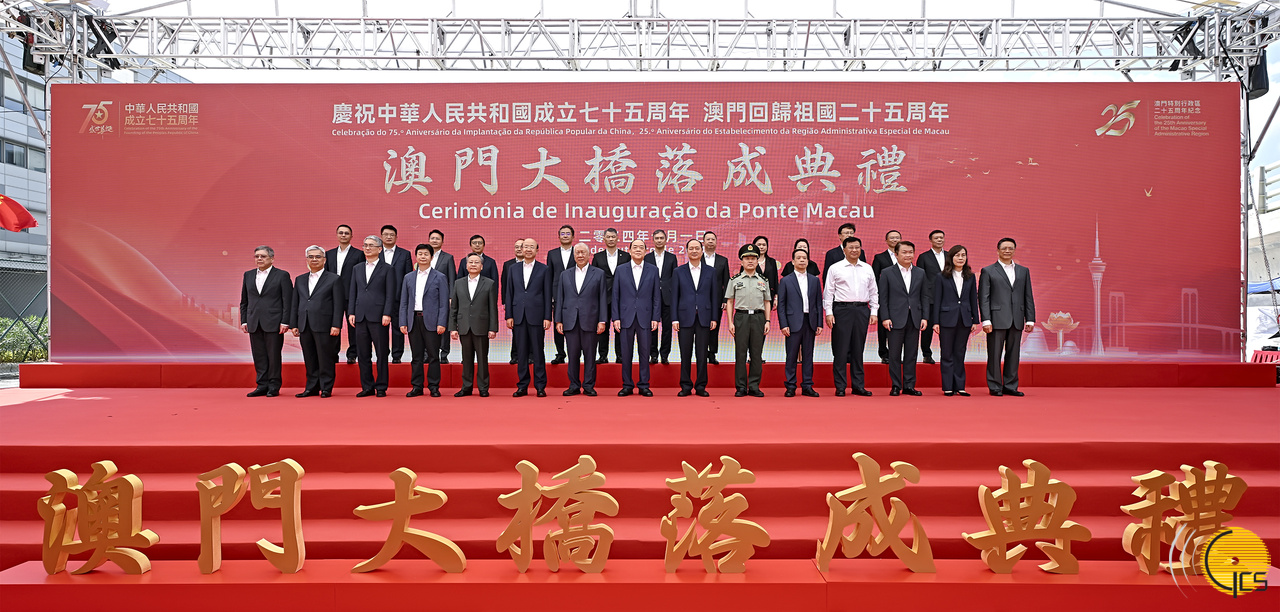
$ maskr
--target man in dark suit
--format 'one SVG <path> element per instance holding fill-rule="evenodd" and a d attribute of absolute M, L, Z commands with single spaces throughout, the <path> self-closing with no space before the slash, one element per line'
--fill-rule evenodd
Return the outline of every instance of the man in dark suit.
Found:
<path fill-rule="evenodd" d="M 645 261 L 646 246 L 643 240 L 633 240 L 629 246 L 631 261 L 618 267 L 615 275 L 613 291 L 615 297 L 611 309 L 611 318 L 615 333 L 620 334 L 622 350 L 619 355 L 622 366 L 622 387 L 618 396 L 629 396 L 637 386 L 641 395 L 649 398 L 653 395 L 650 389 L 650 364 L 646 358 L 651 352 L 652 332 L 657 330 L 661 307 L 661 295 L 657 268 Z M 631 368 L 633 360 L 638 356 L 639 365 L 638 384 L 633 378 Z"/>
<path fill-rule="evenodd" d="M 389 343 L 388 332 L 397 308 L 395 297 L 398 280 L 392 268 L 382 257 L 383 245 L 380 237 L 372 235 L 363 239 L 364 263 L 353 270 L 353 278 L 347 300 L 348 322 L 356 327 L 356 337 L 362 390 L 356 397 L 376 396 L 385 398 L 389 374 Z M 376 382 L 371 359 L 376 354 L 378 362 Z"/>
<path fill-rule="evenodd" d="M 480 397 L 489 397 L 488 349 L 490 340 L 496 337 L 498 328 L 497 294 L 497 282 L 483 275 L 484 255 L 473 252 L 464 258 L 466 274 L 456 280 L 452 288 L 448 329 L 453 340 L 459 340 L 462 353 L 462 385 L 455 397 L 471 396 L 474 380 L 478 383 Z M 477 359 L 479 363 L 478 374 L 476 370 Z"/>
<path fill-rule="evenodd" d="M 438 229 L 433 229 L 429 234 L 428 243 L 432 248 L 434 253 L 432 259 L 431 268 L 445 275 L 447 289 L 451 291 L 457 276 L 456 269 L 457 265 L 452 254 L 443 251 L 444 233 Z M 441 364 L 449 363 L 448 356 L 450 352 L 450 337 L 448 333 L 440 333 L 439 338 L 440 345 L 439 360 Z"/>
<path fill-rule="evenodd" d="M 552 274 L 553 298 L 553 311 L 559 312 L 559 305 L 557 301 L 562 273 L 568 270 L 572 270 L 575 264 L 575 249 L 573 241 L 576 234 L 573 227 L 567 224 L 561 226 L 558 231 L 559 247 L 549 250 L 546 259 L 546 263 Z M 558 327 L 552 332 L 556 349 L 556 355 L 550 363 L 554 365 L 565 363 L 565 338 Z"/>
<path fill-rule="evenodd" d="M 554 313 L 557 329 L 564 337 L 568 352 L 568 375 L 570 386 L 562 393 L 566 396 L 573 396 L 580 392 L 595 398 L 597 336 L 607 324 L 608 314 L 607 292 L 604 273 L 590 264 L 591 254 L 586 244 L 579 243 L 573 247 L 574 265 L 561 275 L 560 282 L 556 284 Z M 579 361 L 584 363 L 579 379 Z"/>
<path fill-rule="evenodd" d="M 719 287 L 716 270 L 703 262 L 701 242 L 696 239 L 690 239 L 686 246 L 687 263 L 676 268 L 672 289 L 673 327 L 679 338 L 681 361 L 681 391 L 676 395 L 686 398 L 693 390 L 698 396 L 705 397 L 710 394 L 705 390 L 707 382 L 707 349 L 709 341 L 709 332 L 717 328 L 722 313 L 723 295 Z M 697 359 L 697 380 L 691 379 L 691 359 Z"/>
<path fill-rule="evenodd" d="M 293 302 L 291 280 L 288 273 L 273 266 L 274 250 L 266 245 L 255 248 L 254 255 L 256 269 L 244 272 L 239 310 L 242 331 L 249 334 L 252 355 L 256 372 L 256 388 L 246 395 L 250 397 L 264 396 L 273 397 L 278 396 L 281 385 L 281 368 L 283 336 L 288 330 Z"/>
<path fill-rule="evenodd" d="M 718 242 L 718 237 L 713 231 L 706 231 L 702 237 L 703 257 L 703 263 L 715 270 L 717 281 L 717 294 L 721 302 L 721 312 L 724 307 L 724 298 L 729 280 L 731 276 L 728 259 L 723 256 L 717 256 L 716 249 Z M 709 330 L 708 351 L 707 362 L 711 364 L 718 364 L 717 354 L 718 350 L 719 325 Z"/>
<path fill-rule="evenodd" d="M 495 288 L 499 288 L 500 277 L 497 265 L 494 259 L 484 254 L 485 244 L 485 240 L 483 236 L 477 234 L 472 236 L 469 241 L 471 252 L 480 255 L 482 259 L 482 264 L 480 275 L 488 278 L 494 281 Z M 456 276 L 459 280 L 468 274 L 468 266 L 465 256 L 459 266 Z"/>
<path fill-rule="evenodd" d="M 666 249 L 667 237 L 665 230 L 658 229 L 653 232 L 654 250 L 645 256 L 645 261 L 655 266 L 658 270 L 662 303 L 660 316 L 660 329 L 653 332 L 651 341 L 650 364 L 657 364 L 660 360 L 664 365 L 668 364 L 672 338 L 672 315 L 671 288 L 674 282 L 673 276 L 677 263 L 675 255 Z"/>
<path fill-rule="evenodd" d="M 338 246 L 325 252 L 325 270 L 336 274 L 341 278 L 343 297 L 340 305 L 341 313 L 345 313 L 346 297 L 349 291 L 352 277 L 351 272 L 357 264 L 363 261 L 363 253 L 358 247 L 353 249 L 351 243 L 353 236 L 353 230 L 349 225 L 343 224 L 336 227 Z M 348 364 L 356 363 L 357 352 L 355 340 L 355 326 L 347 325 L 347 341 L 348 345 L 346 356 Z M 335 350 L 341 350 L 339 345 Z"/>
<path fill-rule="evenodd" d="M 793 273 L 779 279 L 777 311 L 779 329 L 785 338 L 786 356 L 784 369 L 785 373 L 785 397 L 794 397 L 797 386 L 796 376 L 797 360 L 803 359 L 801 389 L 803 395 L 813 397 L 820 396 L 813 387 L 813 353 L 815 336 L 821 332 L 824 316 L 821 285 L 816 275 L 808 274 L 809 253 L 802 249 L 794 249 L 792 256 Z"/>
<path fill-rule="evenodd" d="M 344 289 L 342 279 L 336 274 L 325 269 L 327 258 L 324 249 L 313 244 L 305 252 L 309 272 L 296 277 L 293 291 L 294 299 L 289 326 L 294 336 L 299 337 L 305 365 L 307 379 L 304 391 L 295 395 L 300 398 L 318 395 L 323 398 L 330 397 L 335 379 L 336 356 L 346 302 L 347 293 Z"/>
<path fill-rule="evenodd" d="M 398 231 L 394 226 L 388 224 L 381 227 L 381 240 L 383 244 L 382 259 L 392 267 L 393 276 L 396 280 L 394 287 L 395 293 L 393 297 L 393 319 L 390 331 L 391 340 L 390 345 L 392 363 L 401 363 L 404 347 L 404 336 L 399 329 L 402 324 L 398 319 L 398 307 L 400 296 L 400 280 L 413 269 L 413 255 L 406 249 L 396 246 Z"/>
<path fill-rule="evenodd" d="M 514 249 L 514 256 L 502 264 L 499 280 L 499 298 L 500 304 L 505 310 L 508 306 L 508 296 L 507 292 L 508 280 L 508 276 L 510 269 L 514 264 L 523 264 L 523 239 L 515 240 Z M 510 364 L 514 366 L 517 362 L 516 346 L 513 338 L 510 349 Z"/>
<path fill-rule="evenodd" d="M 517 350 L 518 386 L 512 397 L 526 396 L 530 381 L 529 366 L 532 361 L 534 367 L 533 382 L 538 397 L 545 397 L 546 376 L 544 347 L 546 330 L 550 329 L 552 316 L 552 289 L 550 272 L 546 265 L 536 260 L 538 248 L 536 240 L 527 237 L 523 244 L 523 261 L 509 268 L 505 293 L 508 297 L 506 308 L 506 324 L 512 331 Z"/>
<path fill-rule="evenodd" d="M 897 262 L 895 247 L 897 243 L 901 241 L 901 233 L 896 230 L 891 230 L 886 233 L 885 238 L 887 249 L 875 255 L 872 264 L 872 270 L 878 283 L 883 270 L 893 267 Z M 877 326 L 878 354 L 882 363 L 889 363 L 888 356 L 889 355 L 887 330 L 882 326 Z"/>
<path fill-rule="evenodd" d="M 1034 329 L 1035 309 L 1029 269 L 1013 262 L 1016 246 L 1014 239 L 1005 236 L 998 243 L 999 261 L 982 269 L 979 285 L 979 307 L 981 312 L 983 331 L 987 333 L 988 356 L 987 376 L 990 395 L 1009 395 L 1021 397 L 1025 394 L 1018 390 L 1018 371 L 1022 333 L 1029 333 Z M 1002 353 L 1004 362 L 1001 370 Z"/>
<path fill-rule="evenodd" d="M 900 241 L 895 244 L 896 266 L 883 270 L 878 282 L 880 328 L 884 329 L 888 335 L 889 367 L 892 386 L 890 396 L 898 396 L 902 393 L 918 397 L 922 393 L 915 389 L 917 356 L 919 332 L 927 326 L 931 303 L 932 287 L 925 272 L 912 264 L 915 256 L 915 245 L 908 241 Z"/>
<path fill-rule="evenodd" d="M 843 245 L 845 238 L 856 236 L 856 226 L 852 223 L 843 223 L 838 229 L 839 243 L 825 254 L 824 263 L 821 270 L 828 270 L 832 265 L 845 260 L 844 246 Z M 860 260 L 869 263 L 869 257 L 865 251 L 861 251 Z"/>
<path fill-rule="evenodd" d="M 625 253 L 618 248 L 618 231 L 613 228 L 607 228 L 603 235 L 606 248 L 596 253 L 591 264 L 605 272 L 606 289 L 608 302 L 611 309 L 613 301 L 612 287 L 616 268 L 625 262 Z M 607 363 L 608 359 L 610 330 L 612 326 L 606 326 L 605 331 L 597 337 L 599 355 L 597 359 L 598 364 Z M 614 347 L 615 354 L 620 356 L 621 350 L 620 339 L 615 336 Z"/>
<path fill-rule="evenodd" d="M 445 275 L 432 267 L 433 248 L 428 244 L 419 244 L 414 251 L 418 270 L 410 272 L 403 277 L 399 307 L 399 320 L 403 322 L 400 329 L 409 339 L 411 351 L 411 389 L 405 396 L 412 397 L 423 395 L 423 363 L 427 362 L 426 385 L 432 397 L 439 397 L 440 368 L 438 338 L 445 332 L 448 321 L 450 287 L 447 282 Z"/>
<path fill-rule="evenodd" d="M 936 287 L 936 280 L 945 266 L 946 260 L 945 233 L 938 228 L 929 233 L 930 248 L 919 255 L 915 265 L 924 270 L 927 276 L 927 282 L 930 287 Z M 932 324 L 920 332 L 920 346 L 924 364 L 936 364 L 933 358 L 932 347 L 934 333 Z M 933 305 L 926 306 L 929 312 L 933 312 Z M 934 299 L 938 298 L 935 294 Z"/>

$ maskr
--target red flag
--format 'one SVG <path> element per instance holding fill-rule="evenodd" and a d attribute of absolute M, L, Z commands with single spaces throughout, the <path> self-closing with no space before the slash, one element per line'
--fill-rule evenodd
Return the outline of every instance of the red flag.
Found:
<path fill-rule="evenodd" d="M 21 204 L 9 197 L 0 194 L 0 226 L 9 231 L 18 232 L 24 229 L 35 227 L 38 225 L 34 218 Z"/>

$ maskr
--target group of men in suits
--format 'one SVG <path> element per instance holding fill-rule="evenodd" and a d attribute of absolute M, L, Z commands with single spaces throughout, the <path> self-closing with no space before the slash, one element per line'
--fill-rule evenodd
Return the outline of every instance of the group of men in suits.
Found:
<path fill-rule="evenodd" d="M 488 344 L 497 334 L 499 303 L 512 336 L 512 360 L 520 377 L 514 395 L 546 395 L 545 331 L 552 328 L 556 351 L 552 364 L 569 363 L 570 385 L 563 395 L 595 395 L 596 365 L 607 362 L 611 334 L 616 358 L 623 366 L 623 387 L 618 394 L 651 396 L 649 364 L 668 363 L 674 332 L 681 362 L 681 395 L 707 395 L 707 363 L 715 364 L 720 325 L 731 275 L 728 259 L 716 254 L 717 236 L 711 231 L 685 245 L 686 264 L 679 264 L 663 230 L 654 231 L 652 251 L 641 239 L 619 249 L 617 230 L 604 231 L 604 248 L 593 255 L 569 224 L 559 228 L 559 244 L 540 262 L 536 239 L 521 239 L 500 274 L 480 235 L 470 237 L 471 251 L 455 269 L 453 256 L 443 251 L 444 233 L 436 229 L 412 253 L 397 245 L 398 231 L 391 224 L 363 240 L 361 258 L 351 251 L 352 228 L 344 224 L 337 228 L 339 247 L 326 251 L 314 245 L 306 249 L 308 271 L 290 282 L 288 273 L 273 267 L 274 251 L 265 245 L 255 250 L 255 269 L 245 273 L 241 299 L 241 329 L 249 334 L 258 383 L 249 396 L 279 395 L 283 333 L 299 336 L 307 371 L 306 387 L 297 397 L 331 396 L 343 319 L 351 339 L 346 358 L 360 365 L 361 396 L 386 396 L 389 364 L 401 362 L 407 335 L 411 353 L 411 397 L 426 394 L 439 397 L 440 363 L 448 363 L 451 340 L 462 345 L 465 384 L 455 395 L 488 394 Z M 786 347 L 786 395 L 818 396 L 812 385 L 813 345 L 824 324 L 831 329 L 836 395 L 872 395 L 864 386 L 862 357 L 868 326 L 876 327 L 882 361 L 891 366 L 892 394 L 920 395 L 915 386 L 916 352 L 922 348 L 925 363 L 933 363 L 930 346 L 939 309 L 948 312 L 948 325 L 977 325 L 977 321 L 952 322 L 951 306 L 937 301 L 973 297 L 959 290 L 937 292 L 940 275 L 947 267 L 944 231 L 930 232 L 930 248 L 920 253 L 894 229 L 885 235 L 886 250 L 869 259 L 851 222 L 840 226 L 841 245 L 827 252 L 822 269 L 812 263 L 806 241 L 798 241 L 784 275 L 778 276 L 777 261 L 764 254 L 769 240 L 759 236 L 748 250 L 764 261 L 750 270 L 767 281 Z M 988 385 L 993 395 L 1022 395 L 1017 389 L 1018 346 L 1035 321 L 1028 269 L 1011 262 L 1015 241 L 1006 237 L 998 246 L 1000 261 L 982 270 L 979 312 L 968 312 L 969 319 L 980 317 L 988 338 Z"/>

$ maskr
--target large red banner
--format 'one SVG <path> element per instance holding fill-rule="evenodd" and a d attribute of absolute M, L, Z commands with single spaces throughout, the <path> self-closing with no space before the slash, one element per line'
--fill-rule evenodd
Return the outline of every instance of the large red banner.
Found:
<path fill-rule="evenodd" d="M 618 228 L 624 243 L 664 228 L 682 264 L 684 242 L 708 229 L 719 233 L 719 253 L 736 259 L 738 247 L 760 234 L 770 237 L 771 254 L 786 263 L 795 238 L 808 238 L 818 258 L 837 243 L 837 226 L 853 221 L 866 250 L 885 251 L 884 234 L 894 228 L 924 252 L 931 229 L 944 229 L 948 245 L 965 244 L 975 270 L 996 260 L 996 241 L 1006 235 L 1018 240 L 1017 260 L 1031 269 L 1039 321 L 1023 347 L 1025 359 L 1235 359 L 1239 350 L 1239 100 L 1233 84 L 654 83 L 452 85 L 58 85 L 53 88 L 52 207 L 52 358 L 59 361 L 248 360 L 249 348 L 237 322 L 241 279 L 258 244 L 274 246 L 277 266 L 296 276 L 304 271 L 307 245 L 335 246 L 335 226 L 352 225 L 356 244 L 388 222 L 399 228 L 399 244 L 411 250 L 435 227 L 446 233 L 445 251 L 462 256 L 473 233 L 486 236 L 488 255 L 503 263 L 517 238 L 538 238 L 543 260 L 564 223 L 596 251 L 606 228 Z M 781 359 L 781 338 L 774 333 L 767 344 L 769 359 Z M 984 358 L 982 334 L 972 337 L 970 359 Z M 291 336 L 286 358 L 301 359 Z"/>

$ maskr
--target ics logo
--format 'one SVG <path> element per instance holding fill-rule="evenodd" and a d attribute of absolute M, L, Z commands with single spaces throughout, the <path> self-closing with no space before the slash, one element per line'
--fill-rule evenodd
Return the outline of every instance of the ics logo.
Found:
<path fill-rule="evenodd" d="M 1256 535 L 1248 530 L 1236 527 L 1227 527 L 1214 533 L 1201 544 L 1199 552 L 1203 565 L 1201 569 L 1206 580 L 1214 589 L 1235 598 L 1245 594 L 1267 590 L 1267 572 L 1270 566 L 1270 557 L 1263 541 Z"/>

